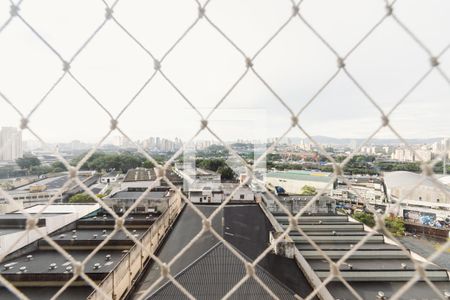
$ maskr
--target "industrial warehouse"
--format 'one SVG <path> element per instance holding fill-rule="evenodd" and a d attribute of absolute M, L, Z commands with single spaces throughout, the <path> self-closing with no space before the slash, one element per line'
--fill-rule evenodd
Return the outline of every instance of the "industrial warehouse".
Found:
<path fill-rule="evenodd" d="M 415 274 L 417 266 L 422 266 L 427 279 L 442 293 L 450 291 L 450 282 L 448 270 L 399 245 L 395 241 L 340 212 L 338 201 L 329 196 L 276 195 L 269 191 L 255 192 L 243 182 L 234 184 L 234 192 L 239 195 L 244 190 L 252 195 L 251 200 L 233 196 L 233 186 L 229 183 L 223 185 L 223 193 L 228 195 L 219 202 L 188 201 L 180 191 L 182 180 L 176 188 L 161 184 L 153 170 L 138 169 L 129 171 L 122 181 L 114 182 L 118 190 L 104 199 L 105 207 L 95 204 L 70 204 L 36 205 L 23 210 L 2 215 L 0 219 L 2 226 L 2 250 L 7 249 L 0 274 L 29 299 L 51 298 L 55 295 L 62 299 L 101 299 L 104 295 L 112 299 L 188 299 L 178 283 L 197 299 L 222 299 L 238 284 L 231 297 L 239 299 L 249 296 L 264 299 L 302 299 L 313 293 L 320 299 L 354 299 L 354 294 L 337 276 L 341 276 L 363 299 L 388 299 Z M 426 281 L 420 280 L 404 293 L 402 299 L 425 298 L 435 293 Z M 36 230 L 27 231 L 27 215 L 36 217 L 36 227 L 49 238 L 42 238 Z M 8 246 L 9 235 L 19 236 L 24 233 L 28 234 L 26 241 Z M 15 294 L 5 286 L 0 289 L 0 299 L 15 299 Z M 289 215 L 301 212 L 302 216 L 294 223 Z M 82 277 L 77 268 L 80 263 L 84 266 Z M 178 170 L 169 175 L 176 181 Z M 102 292 L 93 288 L 92 284 L 98 285 Z M 143 186 L 153 184 L 153 188 L 149 190 Z M 118 223 L 117 218 L 123 219 L 124 223 Z M 55 250 L 56 245 L 65 251 Z"/>

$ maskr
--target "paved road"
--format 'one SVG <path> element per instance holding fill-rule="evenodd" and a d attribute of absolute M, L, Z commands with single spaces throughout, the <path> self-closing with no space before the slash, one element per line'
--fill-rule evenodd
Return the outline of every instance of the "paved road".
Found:
<path fill-rule="evenodd" d="M 421 237 L 416 238 L 411 236 L 399 238 L 399 239 L 406 247 L 420 255 L 424 257 L 428 257 L 438 249 L 440 245 L 443 245 L 446 241 L 442 239 L 436 239 Z M 448 251 L 442 253 L 435 261 L 435 263 L 445 269 L 450 270 L 450 254 Z"/>

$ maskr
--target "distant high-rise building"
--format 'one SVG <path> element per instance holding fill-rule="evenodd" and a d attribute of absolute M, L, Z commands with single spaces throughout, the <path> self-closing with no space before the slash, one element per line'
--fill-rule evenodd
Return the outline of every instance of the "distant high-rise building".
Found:
<path fill-rule="evenodd" d="M 415 155 L 414 157 L 414 161 L 424 162 L 428 162 L 432 160 L 432 151 L 430 150 L 419 149 L 414 152 L 418 155 Z"/>
<path fill-rule="evenodd" d="M 21 131 L 14 127 L 3 127 L 0 131 L 0 161 L 13 161 L 19 158 L 23 157 L 22 135 Z"/>

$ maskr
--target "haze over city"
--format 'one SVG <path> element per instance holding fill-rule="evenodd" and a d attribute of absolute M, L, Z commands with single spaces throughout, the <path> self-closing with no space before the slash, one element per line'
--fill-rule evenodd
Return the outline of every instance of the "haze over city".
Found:
<path fill-rule="evenodd" d="M 337 70 L 336 57 L 299 19 L 293 19 L 254 61 L 254 68 L 296 114 Z M 202 20 L 165 59 L 162 65 L 163 72 L 202 113 L 209 112 L 245 70 L 244 58 L 222 36 Z M 398 102 L 429 68 L 428 54 L 392 20 L 388 19 L 359 47 L 346 60 L 346 68 L 386 113 Z M 71 71 L 115 117 L 153 73 L 153 60 L 114 24 L 108 23 L 72 63 Z M 0 74 L 1 90 L 25 115 L 31 110 L 61 74 L 61 65 L 56 56 L 20 22 L 13 22 L 0 38 Z M 279 136 L 290 126 L 290 114 L 253 73 L 249 72 L 211 118 L 210 127 L 226 140 L 263 138 Z M 110 117 L 67 75 L 30 119 L 30 125 L 44 140 L 52 143 L 76 140 L 95 143 L 109 130 Z M 300 116 L 299 122 L 309 134 L 340 138 L 366 138 L 380 125 L 380 113 L 341 71 L 332 82 Z M 200 117 L 159 73 L 119 119 L 119 126 L 134 140 L 157 136 L 187 140 L 200 128 Z M 44 1 L 30 1 L 22 7 L 23 15 L 64 58 L 69 59 L 98 25 L 104 13 L 102 2 L 82 1 L 75 4 L 52 3 Z M 248 56 L 252 56 L 291 15 L 290 1 L 284 1 L 275 7 L 269 2 L 214 1 L 208 5 L 208 15 Z M 198 15 L 196 6 L 188 1 L 177 3 L 177 10 L 168 2 L 153 3 L 141 1 L 132 4 L 125 1 L 119 3 L 114 16 L 159 59 Z M 341 55 L 347 53 L 386 11 L 382 1 L 346 1 L 344 6 L 334 1 L 307 1 L 302 8 L 303 15 Z M 424 81 L 392 114 L 391 123 L 405 138 L 445 137 L 449 135 L 450 120 L 444 114 L 450 110 L 450 86 L 435 70 Z M 438 53 L 447 46 L 444 36 L 449 36 L 450 21 L 446 14 L 450 7 L 448 1 L 430 1 L 425 7 L 418 1 L 400 1 L 397 5 L 398 17 L 411 26 L 433 53 Z M 18 126 L 20 118 L 5 101 L 0 101 L 1 126 Z M 246 130 L 252 127 L 252 119 L 262 123 L 266 130 Z M 376 137 L 396 138 L 388 129 L 382 129 Z M 304 137 L 298 129 L 290 133 L 293 137 Z M 9 1 L 2 1 L 3 11 L 8 12 Z M 442 59 L 442 68 L 448 68 L 448 60 Z M 33 138 L 25 130 L 24 140 Z M 258 6 L 258 14 L 250 13 Z M 207 39 L 208 44 L 198 48 Z M 205 132 L 204 139 L 211 138 Z"/>
<path fill-rule="evenodd" d="M 0 0 L 0 300 L 80 300 L 265 299 L 375 300 L 450 299 L 450 55 L 450 1 L 440 0 L 134 0 Z"/>

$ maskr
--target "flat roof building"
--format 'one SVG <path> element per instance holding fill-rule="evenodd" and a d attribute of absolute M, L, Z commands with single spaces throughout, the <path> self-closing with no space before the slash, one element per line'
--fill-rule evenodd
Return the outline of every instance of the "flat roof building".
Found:
<path fill-rule="evenodd" d="M 267 188 L 272 191 L 278 186 L 282 187 L 286 192 L 288 194 L 297 194 L 301 193 L 303 187 L 306 185 L 314 187 L 318 191 L 325 189 L 325 192 L 330 191 L 334 186 L 334 182 L 329 183 L 332 179 L 332 173 L 318 172 L 307 171 L 299 170 L 292 170 L 288 171 L 276 171 L 267 173 L 264 178 L 264 182 Z"/>

